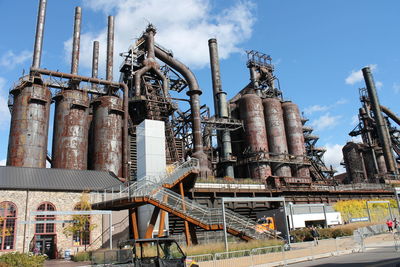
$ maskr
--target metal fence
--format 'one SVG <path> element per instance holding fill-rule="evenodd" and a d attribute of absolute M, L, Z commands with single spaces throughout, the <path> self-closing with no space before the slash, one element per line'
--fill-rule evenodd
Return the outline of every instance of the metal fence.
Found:
<path fill-rule="evenodd" d="M 197 255 L 188 257 L 190 262 L 195 262 L 201 267 L 241 267 L 256 266 L 260 265 L 265 266 L 281 266 L 300 261 L 310 261 L 317 258 L 341 255 L 345 253 L 360 252 L 362 251 L 359 243 L 352 237 L 340 237 L 342 238 L 320 240 L 317 245 L 313 241 L 309 242 L 293 243 L 289 251 L 286 246 L 273 246 L 253 249 L 212 254 Z"/>

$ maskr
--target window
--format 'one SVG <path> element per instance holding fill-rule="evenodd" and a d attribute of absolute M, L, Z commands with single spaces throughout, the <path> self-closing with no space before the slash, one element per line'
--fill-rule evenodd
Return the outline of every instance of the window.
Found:
<path fill-rule="evenodd" d="M 53 223 L 38 223 L 37 225 L 36 223 L 35 233 L 38 234 L 54 234 L 55 232 L 55 224 Z M 43 203 L 38 207 L 37 211 L 55 211 L 55 206 L 51 203 Z M 55 216 L 53 215 L 37 215 L 36 218 L 37 221 L 50 221 L 55 220 Z"/>
<path fill-rule="evenodd" d="M 16 230 L 16 220 L 17 214 L 16 205 L 11 202 L 1 202 L 0 205 L 0 251 L 5 250 L 14 250 L 14 245 Z"/>
<path fill-rule="evenodd" d="M 81 246 L 85 246 L 90 245 L 90 215 L 77 215 L 72 219 L 78 221 L 78 222 L 73 224 L 76 226 L 77 232 L 76 230 L 73 234 L 73 239 L 74 245 Z M 77 204 L 74 209 L 74 210 L 78 211 L 82 211 L 86 209 L 82 208 L 80 204 Z"/>

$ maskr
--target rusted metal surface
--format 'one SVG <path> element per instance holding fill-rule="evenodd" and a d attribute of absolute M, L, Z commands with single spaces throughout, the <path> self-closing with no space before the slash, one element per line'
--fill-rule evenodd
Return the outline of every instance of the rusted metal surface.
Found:
<path fill-rule="evenodd" d="M 264 119 L 264 115 L 262 102 L 261 98 L 254 94 L 245 94 L 241 99 L 239 104 L 240 110 L 240 116 L 243 121 L 245 130 L 245 140 L 248 147 L 250 148 L 251 152 L 268 152 L 268 143 L 266 133 L 266 128 Z M 251 178 L 258 179 L 265 179 L 271 175 L 271 168 L 267 163 L 263 162 L 254 162 L 249 165 Z M 268 158 L 268 154 L 265 153 L 264 156 Z"/>
<path fill-rule="evenodd" d="M 111 81 L 113 80 L 113 64 L 114 44 L 114 17 L 109 15 L 108 20 L 108 25 L 107 44 L 107 53 L 106 72 L 106 80 Z"/>
<path fill-rule="evenodd" d="M 59 72 L 45 69 L 31 68 L 30 67 L 30 71 L 31 75 L 37 75 L 41 74 L 50 76 L 55 77 L 77 80 L 84 82 L 88 82 L 96 84 L 107 85 L 118 88 L 122 87 L 121 83 L 110 81 L 89 77 L 67 73 Z"/>
<path fill-rule="evenodd" d="M 43 38 L 45 22 L 45 16 L 46 12 L 47 0 L 39 0 L 39 7 L 38 11 L 37 20 L 36 31 L 34 48 L 33 57 L 32 67 L 36 68 L 40 67 L 43 42 Z"/>
<path fill-rule="evenodd" d="M 92 64 L 92 77 L 94 78 L 98 78 L 98 72 L 99 54 L 99 43 L 98 41 L 94 41 L 93 43 L 93 47 Z"/>
<path fill-rule="evenodd" d="M 346 169 L 348 176 L 349 182 L 356 183 L 360 183 L 365 181 L 367 177 L 367 176 L 364 164 L 364 159 L 362 155 L 362 151 L 360 151 L 360 148 L 358 144 L 352 142 L 348 142 L 342 149 L 344 161 L 346 165 Z"/>
<path fill-rule="evenodd" d="M 115 96 L 101 96 L 94 101 L 93 105 L 94 113 L 93 118 L 94 126 L 93 139 L 94 137 L 93 160 L 93 166 L 94 170 L 110 171 L 119 177 L 123 176 L 122 169 L 122 158 L 123 150 L 122 152 L 123 132 L 123 104 L 121 99 Z"/>
<path fill-rule="evenodd" d="M 79 61 L 80 45 L 80 39 L 81 23 L 82 15 L 81 6 L 80 8 L 79 6 L 75 8 L 74 28 L 73 37 L 72 56 L 71 65 L 71 73 L 74 74 L 78 74 Z"/>
<path fill-rule="evenodd" d="M 388 172 L 387 167 L 384 155 L 381 151 L 378 152 L 377 150 L 376 154 L 377 162 L 379 173 L 384 174 Z"/>
<path fill-rule="evenodd" d="M 371 71 L 369 67 L 362 68 L 362 70 L 367 89 L 371 104 L 371 107 L 374 114 L 375 122 L 376 120 L 377 131 L 382 148 L 387 170 L 389 172 L 393 174 L 398 172 L 396 166 L 391 147 L 391 143 L 388 130 L 387 124 L 383 118 L 380 105 L 373 78 Z"/>
<path fill-rule="evenodd" d="M 210 61 L 212 77 L 213 88 L 214 104 L 215 113 L 217 118 L 227 118 L 229 117 L 226 97 L 226 93 L 222 91 L 222 87 L 218 53 L 217 39 L 211 39 L 208 41 L 209 47 L 210 57 Z M 222 131 L 218 131 L 218 140 L 221 140 L 218 145 L 221 147 L 222 157 L 222 161 L 226 161 L 223 163 L 224 169 L 224 175 L 230 177 L 234 177 L 234 173 L 233 162 L 231 162 L 232 153 L 232 149 L 230 132 L 227 129 Z"/>
<path fill-rule="evenodd" d="M 285 160 L 285 154 L 288 154 L 288 148 L 286 138 L 284 122 L 283 117 L 283 111 L 281 105 L 281 101 L 276 98 L 267 98 L 263 100 L 265 122 L 266 126 L 269 150 L 274 158 Z M 272 168 L 272 172 L 274 176 L 280 176 L 291 177 L 291 171 L 290 167 L 286 164 L 273 163 Z"/>
<path fill-rule="evenodd" d="M 87 93 L 77 90 L 62 90 L 55 98 L 55 105 L 54 126 L 53 137 L 52 160 L 52 168 L 73 169 L 83 170 L 87 169 L 88 137 L 89 125 L 88 121 L 89 105 L 89 98 Z"/>
<path fill-rule="evenodd" d="M 123 150 L 122 167 L 123 177 L 126 179 L 130 178 L 129 177 L 129 163 L 128 165 L 129 159 L 128 150 L 130 147 L 129 141 L 128 130 L 129 108 L 128 97 L 129 91 L 128 87 L 125 83 L 121 83 L 123 90 L 124 95 L 123 96 L 123 112 L 124 110 L 123 119 Z"/>
<path fill-rule="evenodd" d="M 282 102 L 283 116 L 285 125 L 285 129 L 289 154 L 297 156 L 306 156 L 305 149 L 304 137 L 302 128 L 303 126 L 301 120 L 300 113 L 297 105 L 291 102 Z M 310 177 L 310 173 L 307 166 L 297 166 L 292 168 L 292 176 L 299 177 Z"/>
<path fill-rule="evenodd" d="M 168 80 L 162 72 L 161 73 L 160 67 L 156 60 L 155 55 L 155 47 L 154 36 L 156 33 L 156 29 L 151 25 L 149 25 L 146 30 L 144 36 L 146 40 L 147 57 L 142 63 L 143 67 L 135 72 L 135 95 L 140 97 L 141 93 L 141 76 L 147 72 L 151 70 L 155 72 L 158 77 L 162 80 L 163 91 L 164 97 L 168 97 L 169 84 Z"/>
<path fill-rule="evenodd" d="M 51 93 L 48 88 L 38 84 L 31 84 L 20 88 L 16 88 L 11 91 L 14 97 L 14 102 L 12 111 L 7 160 L 7 166 L 33 167 L 46 168 L 47 143 L 51 96 Z"/>

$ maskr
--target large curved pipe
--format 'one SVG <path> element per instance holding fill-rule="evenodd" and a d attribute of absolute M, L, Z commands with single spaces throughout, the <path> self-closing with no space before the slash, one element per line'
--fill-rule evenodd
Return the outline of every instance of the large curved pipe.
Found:
<path fill-rule="evenodd" d="M 140 96 L 140 78 L 146 71 L 153 70 L 159 77 L 162 81 L 164 98 L 168 96 L 169 85 L 168 80 L 163 73 L 159 70 L 159 66 L 157 62 L 156 63 L 154 48 L 155 50 L 155 44 L 154 39 L 155 29 L 150 25 L 146 31 L 146 38 L 147 58 L 143 61 L 144 67 L 135 73 L 135 96 Z"/>
<path fill-rule="evenodd" d="M 149 66 L 144 66 L 144 67 L 138 70 L 135 74 L 135 94 L 136 96 L 140 96 L 140 77 L 146 72 L 148 71 L 153 67 Z"/>
<path fill-rule="evenodd" d="M 190 89 L 187 93 L 188 96 L 190 96 L 190 100 L 191 110 L 193 122 L 193 134 L 194 152 L 193 156 L 199 159 L 201 171 L 203 176 L 208 172 L 209 172 L 207 156 L 205 154 L 203 150 L 203 145 L 201 128 L 200 107 L 200 103 L 199 96 L 202 92 L 199 87 L 197 80 L 191 70 L 185 65 L 178 60 L 173 57 L 156 46 L 155 47 L 155 56 L 162 61 L 173 68 L 181 74 L 182 74 L 188 84 Z"/>
<path fill-rule="evenodd" d="M 381 105 L 381 107 L 380 105 L 382 111 L 395 122 L 399 125 L 400 125 L 400 118 L 393 113 L 390 109 L 386 107 Z"/>

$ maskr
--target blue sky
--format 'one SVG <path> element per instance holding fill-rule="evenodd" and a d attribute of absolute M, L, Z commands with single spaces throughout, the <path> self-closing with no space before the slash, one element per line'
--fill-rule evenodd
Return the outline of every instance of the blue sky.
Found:
<path fill-rule="evenodd" d="M 285 98 L 298 104 L 301 110 L 315 129 L 314 133 L 320 136 L 319 145 L 328 148 L 325 158 L 327 163 L 337 166 L 342 157 L 341 148 L 350 138 L 347 133 L 356 126 L 355 117 L 360 106 L 358 88 L 365 86 L 358 70 L 369 64 L 373 70 L 381 103 L 399 114 L 400 110 L 397 101 L 400 95 L 400 54 L 399 2 L 394 0 L 379 1 L 365 0 L 319 0 L 287 1 L 281 0 L 235 1 L 163 0 L 132 1 L 126 0 L 115 1 L 107 0 L 66 1 L 48 0 L 48 6 L 42 60 L 42 67 L 66 72 L 70 72 L 70 39 L 72 35 L 74 7 L 79 4 L 83 10 L 80 75 L 90 74 L 91 44 L 94 39 L 100 39 L 101 65 L 101 76 L 104 76 L 105 34 L 107 15 L 116 15 L 116 33 L 115 70 L 119 66 L 120 60 L 117 53 L 125 51 L 135 38 L 139 36 L 148 22 L 153 22 L 158 29 L 155 42 L 173 50 L 174 54 L 194 71 L 204 92 L 200 101 L 212 107 L 211 82 L 207 39 L 217 37 L 219 44 L 223 88 L 231 98 L 250 81 L 244 51 L 253 49 L 271 55 Z M 7 106 L 8 91 L 21 75 L 23 70 L 27 71 L 30 65 L 38 2 L 34 0 L 7 1 L 0 0 L 1 17 L 0 68 L 0 163 L 5 164 L 9 130 L 9 114 Z"/>

